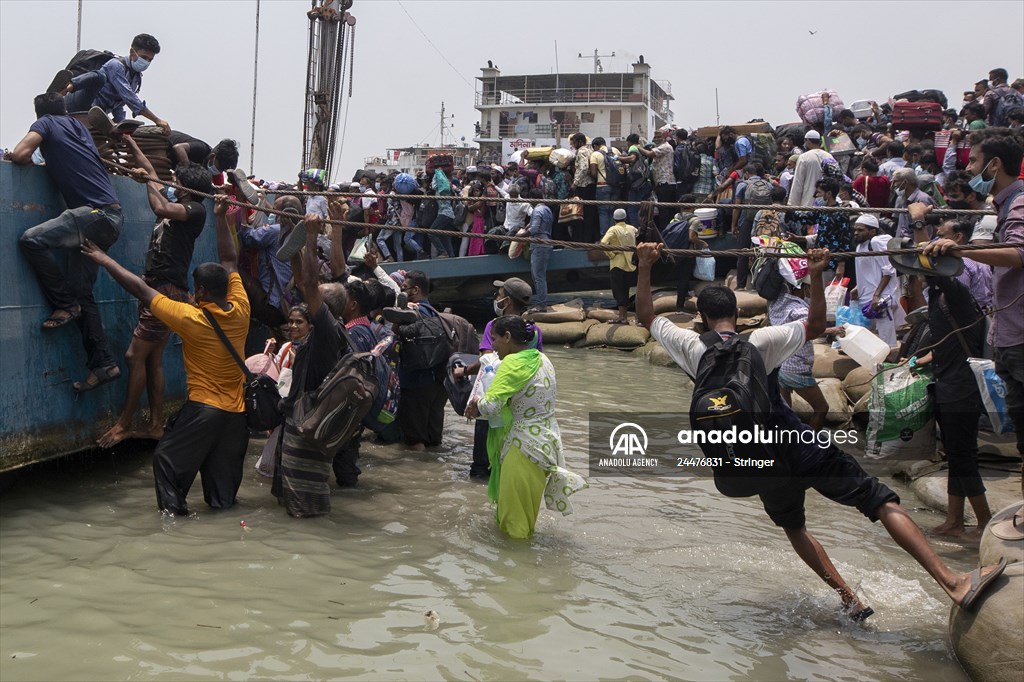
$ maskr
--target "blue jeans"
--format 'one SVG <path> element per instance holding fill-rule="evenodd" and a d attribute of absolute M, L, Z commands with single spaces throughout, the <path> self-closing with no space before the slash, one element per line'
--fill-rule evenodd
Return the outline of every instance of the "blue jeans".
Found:
<path fill-rule="evenodd" d="M 652 190 L 649 184 L 645 184 L 644 187 L 639 190 L 630 189 L 628 193 L 628 200 L 632 202 L 635 201 L 643 201 L 647 199 L 651 196 Z M 626 209 L 629 224 L 635 227 L 639 227 L 639 206 L 628 206 Z"/>
<path fill-rule="evenodd" d="M 86 206 L 67 210 L 52 219 L 25 231 L 18 241 L 21 251 L 36 275 L 47 301 L 54 310 L 70 311 L 77 307 L 81 307 L 81 315 L 77 321 L 88 358 L 87 365 L 90 370 L 108 367 L 116 364 L 108 348 L 98 309 L 93 296 L 93 290 L 98 270 L 96 263 L 82 254 L 79 248 L 83 240 L 89 239 L 106 252 L 117 240 L 124 220 L 120 209 L 104 208 L 98 209 Z M 54 253 L 54 249 L 62 249 L 66 255 L 67 271 L 63 273 Z"/>
<path fill-rule="evenodd" d="M 106 83 L 106 77 L 102 71 L 91 71 L 75 77 L 70 80 L 75 90 L 65 96 L 65 106 L 68 113 L 87 112 L 92 106 L 95 98 Z"/>
<path fill-rule="evenodd" d="M 602 205 L 597 207 L 598 217 L 599 233 L 602 238 L 612 224 L 613 206 Z M 595 194 L 595 200 L 602 201 L 607 201 L 612 199 L 613 195 L 613 188 L 606 185 L 602 185 L 597 187 Z"/>
<path fill-rule="evenodd" d="M 404 261 L 404 248 L 407 248 L 418 254 L 424 250 L 422 248 L 415 238 L 417 234 L 409 232 L 402 232 L 386 229 L 382 229 L 378 234 L 375 240 L 379 251 L 384 258 L 391 258 L 392 255 L 387 245 L 389 238 L 395 251 L 395 259 L 398 261 Z"/>
<path fill-rule="evenodd" d="M 439 255 L 442 254 L 452 258 L 456 255 L 451 237 L 445 236 L 429 235 L 431 244 L 435 247 Z M 454 221 L 452 218 L 439 213 L 430 228 L 436 230 L 441 230 L 452 231 L 454 228 Z"/>
<path fill-rule="evenodd" d="M 549 246 L 541 246 L 534 244 L 531 247 L 530 259 L 531 261 L 531 272 L 534 283 L 534 294 L 531 301 L 534 305 L 541 306 L 546 306 L 548 290 L 547 283 L 547 272 L 548 264 L 553 249 Z"/>

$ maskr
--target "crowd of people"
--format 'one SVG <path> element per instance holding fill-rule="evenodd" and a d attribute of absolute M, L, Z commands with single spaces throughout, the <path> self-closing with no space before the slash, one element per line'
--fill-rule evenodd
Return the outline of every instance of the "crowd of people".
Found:
<path fill-rule="evenodd" d="M 547 309 L 546 269 L 552 246 L 536 243 L 531 249 L 532 286 L 518 277 L 495 281 L 494 319 L 477 345 L 471 325 L 430 303 L 430 279 L 420 269 L 385 274 L 380 261 L 481 255 L 500 248 L 479 236 L 491 231 L 633 248 L 610 258 L 610 278 L 621 322 L 626 322 L 631 284 L 637 283 L 636 316 L 696 383 L 707 358 L 736 347 L 736 297 L 727 286 L 706 286 L 695 302 L 707 335 L 686 331 L 653 314 L 649 277 L 665 245 L 689 247 L 730 232 L 742 247 L 762 238 L 806 247 L 809 272 L 767 294 L 771 326 L 751 335 L 775 425 L 820 430 L 821 417 L 801 426 L 788 401 L 794 391 L 819 408 L 808 344 L 826 331 L 824 286 L 848 277 L 856 305 L 888 344 L 897 347 L 907 313 L 919 309 L 931 322 L 934 345 L 910 365 L 933 365 L 939 422 L 950 463 L 948 519 L 936 531 L 967 538 L 963 508 L 970 501 L 981 529 L 991 515 L 977 464 L 978 421 L 983 407 L 967 361 L 991 348 L 1024 456 L 1024 247 L 952 253 L 957 244 L 1024 242 L 1021 117 L 1022 85 L 995 68 L 973 91 L 962 111 L 946 111 L 947 151 L 935 154 L 937 130 L 895 130 L 885 106 L 858 120 L 851 110 L 833 111 L 825 94 L 823 125 L 789 127 L 766 140 L 725 127 L 701 140 L 682 130 L 657 130 L 650 144 L 631 134 L 624 154 L 599 137 L 570 136 L 573 153 L 530 158 L 500 166 L 457 169 L 443 164 L 418 177 L 360 175 L 350 187 L 330 186 L 324 170 L 310 169 L 300 174 L 299 195 L 248 177 L 237 168 L 237 146 L 228 139 L 215 146 L 174 130 L 138 97 L 142 73 L 161 50 L 154 37 L 137 35 L 127 57 L 113 57 L 81 75 L 64 70 L 35 102 L 37 119 L 10 158 L 27 165 L 39 150 L 69 209 L 22 234 L 19 244 L 53 311 L 41 325 L 48 333 L 75 321 L 81 332 L 89 374 L 72 388 L 88 392 L 121 376 L 104 332 L 92 291 L 100 266 L 139 301 L 138 324 L 126 353 L 129 377 L 123 412 L 98 443 L 108 448 L 132 435 L 158 439 L 153 465 L 159 509 L 186 515 L 189 487 L 201 473 L 205 501 L 213 508 L 231 507 L 240 485 L 250 430 L 246 423 L 245 375 L 236 365 L 254 319 L 288 340 L 279 352 L 270 344 L 266 353 L 277 381 L 282 419 L 258 465 L 288 513 L 299 518 L 330 513 L 331 473 L 341 487 L 357 485 L 360 442 L 364 436 L 421 450 L 441 445 L 447 401 L 444 380 L 482 382 L 464 412 L 477 421 L 472 476 L 487 479 L 501 529 L 516 538 L 532 535 L 541 503 L 567 514 L 568 497 L 587 483 L 566 468 L 555 411 L 556 378 L 539 329 L 522 315 Z M 881 522 L 957 603 L 967 609 L 1001 569 L 958 576 L 940 561 L 890 490 L 839 449 L 813 444 L 780 453 L 798 487 L 767 478 L 741 496 L 757 496 L 803 560 L 836 590 L 854 619 L 870 615 L 805 526 L 802 494 L 810 487 Z M 295 424 L 297 407 L 353 352 L 375 357 L 378 404 L 340 447 L 327 448 Z M 70 112 L 87 112 L 90 123 L 121 137 L 130 151 L 133 178 L 144 184 L 156 221 L 141 277 L 107 255 L 124 225 L 120 203 L 88 129 Z M 165 129 L 177 188 L 166 188 L 122 121 L 125 106 Z M 164 424 L 162 354 L 172 331 L 182 338 L 189 401 Z M 887 257 L 844 259 L 840 252 L 887 250 L 893 238 L 926 245 L 916 264 L 897 266 Z M 200 264 L 189 273 L 196 240 L 204 227 L 212 193 L 219 262 Z M 432 357 L 433 350 L 476 350 L 489 356 L 457 372 Z M 766 264 L 737 258 L 735 288 L 755 287 Z M 650 201 L 651 206 L 547 205 L 545 198 Z M 713 227 L 671 204 L 723 203 Z M 693 258 L 681 258 L 678 308 L 688 299 Z M 150 422 L 140 431 L 132 427 L 143 389 L 149 397 Z M 992 214 L 936 218 L 935 207 L 986 209 Z M 411 225 L 451 232 L 451 237 L 402 232 Z M 962 258 L 965 266 L 950 277 L 940 264 Z M 993 319 L 986 340 L 980 332 L 984 309 Z M 851 154 L 836 148 L 842 134 L 852 143 Z M 884 209 L 880 212 L 832 211 L 835 207 Z M 250 208 L 228 205 L 229 198 L 244 199 Z M 966 160 L 959 157 L 960 139 L 970 148 Z"/>

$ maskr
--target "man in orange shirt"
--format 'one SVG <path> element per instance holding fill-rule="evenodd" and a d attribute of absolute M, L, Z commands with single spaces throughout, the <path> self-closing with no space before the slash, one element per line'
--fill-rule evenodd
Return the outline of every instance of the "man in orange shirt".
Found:
<path fill-rule="evenodd" d="M 209 311 L 239 354 L 243 355 L 249 320 L 250 306 L 238 274 L 235 246 L 226 221 L 227 204 L 219 199 L 215 205 L 218 255 L 221 263 L 202 263 L 193 272 L 195 305 L 174 301 L 147 285 L 143 279 L 125 269 L 99 248 L 86 240 L 81 252 L 109 272 L 113 279 L 150 308 L 153 315 L 181 337 L 189 398 L 178 413 L 172 417 L 155 451 L 153 464 L 158 506 L 161 511 L 178 515 L 188 515 L 186 497 L 197 473 L 201 473 L 205 501 L 211 508 L 224 509 L 232 506 L 242 479 L 242 466 L 248 443 L 248 431 L 244 410 L 244 377 L 203 312 Z"/>

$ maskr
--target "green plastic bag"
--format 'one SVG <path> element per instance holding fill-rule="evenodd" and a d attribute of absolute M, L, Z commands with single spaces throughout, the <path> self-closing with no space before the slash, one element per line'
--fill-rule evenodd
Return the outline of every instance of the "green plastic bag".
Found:
<path fill-rule="evenodd" d="M 883 371 L 873 378 L 869 403 L 868 446 L 866 452 L 871 457 L 912 456 L 931 456 L 935 449 L 934 406 L 927 386 L 934 381 L 931 372 L 926 368 L 913 372 L 905 365 L 900 366 L 886 363 L 883 367 Z"/>

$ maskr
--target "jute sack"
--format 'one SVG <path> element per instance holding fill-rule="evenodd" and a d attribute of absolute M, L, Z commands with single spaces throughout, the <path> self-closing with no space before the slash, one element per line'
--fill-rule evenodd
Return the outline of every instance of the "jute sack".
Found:
<path fill-rule="evenodd" d="M 854 369 L 860 369 L 860 365 L 850 357 L 826 345 L 816 344 L 814 348 L 815 355 L 812 369 L 812 373 L 815 378 L 835 378 L 841 381 Z M 851 397 L 852 401 L 858 399 Z"/>
<path fill-rule="evenodd" d="M 834 425 L 846 424 L 850 419 L 853 412 L 839 380 L 831 378 L 816 380 L 828 404 L 828 414 L 826 418 L 826 423 Z M 794 412 L 803 418 L 809 418 L 812 413 L 810 405 L 794 391 L 792 396 Z"/>
<path fill-rule="evenodd" d="M 598 323 L 593 320 L 586 320 L 573 322 L 539 322 L 535 323 L 540 330 L 545 344 L 570 344 L 583 339 L 586 335 L 588 328 Z"/>
<path fill-rule="evenodd" d="M 558 322 L 580 322 L 587 318 L 583 306 L 582 299 L 573 299 L 565 303 L 548 306 L 550 311 L 541 313 L 528 313 L 524 315 L 525 319 L 535 322 L 545 322 L 549 323 Z"/>
<path fill-rule="evenodd" d="M 649 347 L 650 351 L 648 357 L 649 364 L 661 367 L 672 367 L 677 366 L 675 362 L 671 357 L 667 351 L 661 344 L 655 342 L 644 347 L 645 349 Z"/>
<path fill-rule="evenodd" d="M 871 389 L 871 380 L 875 372 L 868 368 L 858 366 L 849 372 L 842 381 L 843 388 L 851 402 L 859 404 L 864 396 L 869 394 Z"/>
<path fill-rule="evenodd" d="M 639 326 L 619 324 L 597 323 L 588 328 L 586 334 L 586 347 L 592 347 L 605 346 L 615 348 L 634 348 L 645 345 L 650 338 L 650 334 L 647 329 Z"/>
<path fill-rule="evenodd" d="M 592 308 L 587 311 L 586 314 L 587 318 L 603 322 L 611 322 L 618 319 L 618 311 L 614 309 Z M 634 313 L 627 313 L 627 319 L 633 320 L 637 319 Z"/>
<path fill-rule="evenodd" d="M 676 292 L 661 291 L 653 293 L 653 305 L 655 314 L 671 313 L 676 311 Z M 689 308 L 689 299 L 687 303 Z"/>

